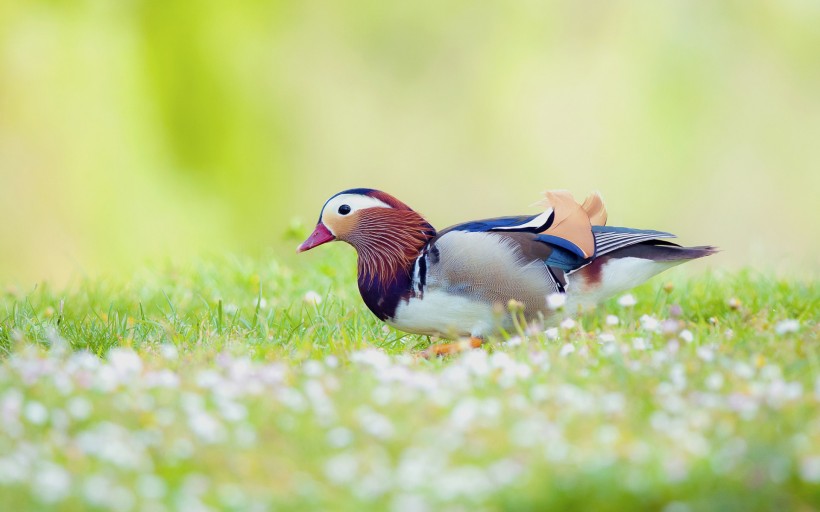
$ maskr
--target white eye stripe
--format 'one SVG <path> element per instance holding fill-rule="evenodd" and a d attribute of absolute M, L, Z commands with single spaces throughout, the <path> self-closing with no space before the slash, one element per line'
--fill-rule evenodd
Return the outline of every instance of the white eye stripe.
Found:
<path fill-rule="evenodd" d="M 358 210 L 370 208 L 391 208 L 391 206 L 378 199 L 368 196 L 360 194 L 340 194 L 330 199 L 325 205 L 322 211 L 321 220 L 332 234 L 337 235 L 334 230 L 335 222 L 334 218 L 338 220 L 347 217 Z M 339 208 L 343 205 L 350 206 L 350 211 L 344 214 L 339 212 Z"/>
<path fill-rule="evenodd" d="M 344 204 L 350 206 L 351 212 L 361 209 L 376 207 L 387 208 L 391 207 L 379 199 L 359 194 L 341 194 L 330 199 L 326 205 L 323 212 L 325 213 L 332 212 L 337 213 L 340 206 Z"/>

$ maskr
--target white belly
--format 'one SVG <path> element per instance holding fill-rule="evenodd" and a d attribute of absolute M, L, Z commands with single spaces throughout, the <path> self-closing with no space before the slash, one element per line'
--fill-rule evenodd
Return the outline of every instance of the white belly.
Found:
<path fill-rule="evenodd" d="M 482 337 L 494 332 L 498 320 L 491 305 L 480 301 L 472 300 L 464 296 L 454 295 L 441 290 L 429 290 L 423 294 L 423 299 L 411 298 L 408 302 L 403 301 L 399 303 L 394 318 L 386 320 L 389 325 L 403 331 L 419 334 L 452 338 L 467 336 L 473 336 Z"/>

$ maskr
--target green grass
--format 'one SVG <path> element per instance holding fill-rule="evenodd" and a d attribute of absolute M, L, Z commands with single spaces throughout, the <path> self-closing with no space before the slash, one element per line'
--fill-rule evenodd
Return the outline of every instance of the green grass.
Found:
<path fill-rule="evenodd" d="M 633 291 L 637 305 L 621 307 L 616 299 L 553 330 L 536 329 L 449 359 L 426 361 L 413 357 L 431 341 L 389 330 L 371 316 L 357 295 L 349 252 L 331 252 L 299 272 L 271 260 L 220 259 L 184 268 L 154 269 L 129 278 L 85 280 L 58 291 L 44 283 L 31 290 L 6 288 L 0 301 L 0 510 L 198 510 L 202 507 L 230 510 L 324 510 L 623 509 L 694 510 L 809 509 L 820 506 L 820 355 L 817 323 L 820 295 L 816 281 L 784 280 L 751 271 L 690 277 L 670 272 Z M 310 291 L 324 298 L 318 305 L 304 298 Z"/>

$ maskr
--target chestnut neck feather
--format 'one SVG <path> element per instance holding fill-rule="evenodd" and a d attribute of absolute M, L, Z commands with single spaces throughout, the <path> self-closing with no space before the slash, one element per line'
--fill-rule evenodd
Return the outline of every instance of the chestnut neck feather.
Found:
<path fill-rule="evenodd" d="M 385 289 L 394 283 L 401 277 L 405 277 L 412 273 L 412 266 L 424 246 L 436 233 L 434 228 L 422 217 L 411 209 L 374 208 L 361 211 L 355 228 L 345 239 L 356 248 L 358 255 L 358 275 L 360 284 L 369 287 L 377 285 Z"/>

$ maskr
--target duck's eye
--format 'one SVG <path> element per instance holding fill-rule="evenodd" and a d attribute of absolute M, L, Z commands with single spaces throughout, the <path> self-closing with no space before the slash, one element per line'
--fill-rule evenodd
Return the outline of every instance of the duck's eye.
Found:
<path fill-rule="evenodd" d="M 351 211 L 351 207 L 346 204 L 342 204 L 338 209 L 338 213 L 342 215 L 346 215 L 350 213 Z"/>

